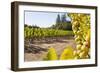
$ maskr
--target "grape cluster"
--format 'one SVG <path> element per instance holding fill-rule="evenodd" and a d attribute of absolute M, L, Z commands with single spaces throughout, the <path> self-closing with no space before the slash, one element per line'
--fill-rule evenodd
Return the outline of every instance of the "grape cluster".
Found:
<path fill-rule="evenodd" d="M 74 13 L 70 13 L 69 16 L 71 17 L 72 21 L 71 20 L 72 24 L 72 29 L 75 35 L 74 38 L 75 36 L 75 41 L 77 45 L 76 46 L 76 50 L 74 51 L 74 55 L 75 59 L 86 59 L 90 58 L 90 15 L 88 14 Z"/>

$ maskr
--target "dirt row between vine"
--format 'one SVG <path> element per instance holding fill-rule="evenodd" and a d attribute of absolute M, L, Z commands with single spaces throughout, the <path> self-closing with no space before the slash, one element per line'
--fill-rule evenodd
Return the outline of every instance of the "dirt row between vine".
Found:
<path fill-rule="evenodd" d="M 30 47 L 31 46 L 32 48 L 30 48 L 29 49 L 25 48 L 26 49 L 28 50 L 25 51 L 24 58 L 25 61 L 39 61 L 43 60 L 44 55 L 46 54 L 48 49 L 51 47 L 55 48 L 55 49 L 59 57 L 60 55 L 67 46 L 72 46 L 75 50 L 76 44 L 73 37 L 70 38 L 64 38 L 62 39 L 61 37 L 61 41 L 54 41 L 56 42 L 50 43 L 51 42 L 47 43 L 48 42 L 44 43 L 46 42 L 42 43 L 38 42 L 40 43 L 29 43 Z M 33 48 L 35 48 L 35 49 L 32 50 L 32 49 Z M 60 38 L 58 39 L 60 40 Z"/>

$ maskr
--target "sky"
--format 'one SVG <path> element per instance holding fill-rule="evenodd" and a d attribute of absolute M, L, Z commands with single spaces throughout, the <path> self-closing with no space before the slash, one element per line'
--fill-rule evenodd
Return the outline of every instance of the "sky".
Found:
<path fill-rule="evenodd" d="M 25 13 L 25 24 L 32 25 L 36 25 L 42 28 L 50 27 L 51 26 L 56 23 L 56 19 L 58 14 L 61 15 L 65 14 L 65 12 L 58 12 L 60 13 L 56 12 L 46 12 L 32 11 L 25 11 L 24 15 Z M 70 21 L 71 20 L 68 16 L 67 19 L 68 20 Z M 67 16 L 67 11 L 66 14 Z"/>

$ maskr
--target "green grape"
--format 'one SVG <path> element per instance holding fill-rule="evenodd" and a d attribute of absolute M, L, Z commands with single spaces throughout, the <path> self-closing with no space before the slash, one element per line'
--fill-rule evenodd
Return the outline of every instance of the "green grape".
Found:
<path fill-rule="evenodd" d="M 77 54 L 80 54 L 82 51 L 81 50 L 77 50 Z"/>
<path fill-rule="evenodd" d="M 82 59 L 86 58 L 87 54 L 88 53 L 84 51 L 79 53 L 79 57 Z"/>
<path fill-rule="evenodd" d="M 89 43 L 85 41 L 83 44 L 83 45 L 88 46 Z"/>
<path fill-rule="evenodd" d="M 79 59 L 80 58 L 77 54 L 74 58 L 75 59 Z"/>
<path fill-rule="evenodd" d="M 82 44 L 82 41 L 80 40 L 75 43 L 79 44 Z"/>
<path fill-rule="evenodd" d="M 79 36 L 78 35 L 75 39 L 76 43 L 78 41 L 80 41 L 81 37 Z"/>
<path fill-rule="evenodd" d="M 79 50 L 80 50 L 82 46 L 83 45 L 79 44 L 75 47 Z"/>
<path fill-rule="evenodd" d="M 80 57 L 80 59 L 85 58 L 89 58 L 90 56 L 90 15 L 88 14 L 74 13 L 69 13 L 70 18 L 71 16 L 72 22 L 71 20 L 72 25 L 72 29 L 75 35 L 75 41 L 77 45 L 76 48 L 75 55 L 75 59 L 79 59 Z"/>
<path fill-rule="evenodd" d="M 83 51 L 88 52 L 89 51 L 87 47 L 84 45 L 81 47 L 82 52 Z"/>
<path fill-rule="evenodd" d="M 80 29 L 78 32 L 77 30 L 77 34 L 80 35 L 81 33 Z"/>

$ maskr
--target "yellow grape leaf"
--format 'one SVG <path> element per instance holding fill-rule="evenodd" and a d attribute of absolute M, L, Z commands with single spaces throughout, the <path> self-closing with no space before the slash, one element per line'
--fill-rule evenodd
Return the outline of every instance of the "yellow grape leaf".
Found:
<path fill-rule="evenodd" d="M 60 60 L 63 60 L 74 59 L 73 50 L 73 48 L 69 46 L 67 47 L 66 47 L 60 57 Z"/>
<path fill-rule="evenodd" d="M 57 60 L 58 58 L 56 51 L 54 48 L 49 48 L 47 55 L 47 60 Z"/>

